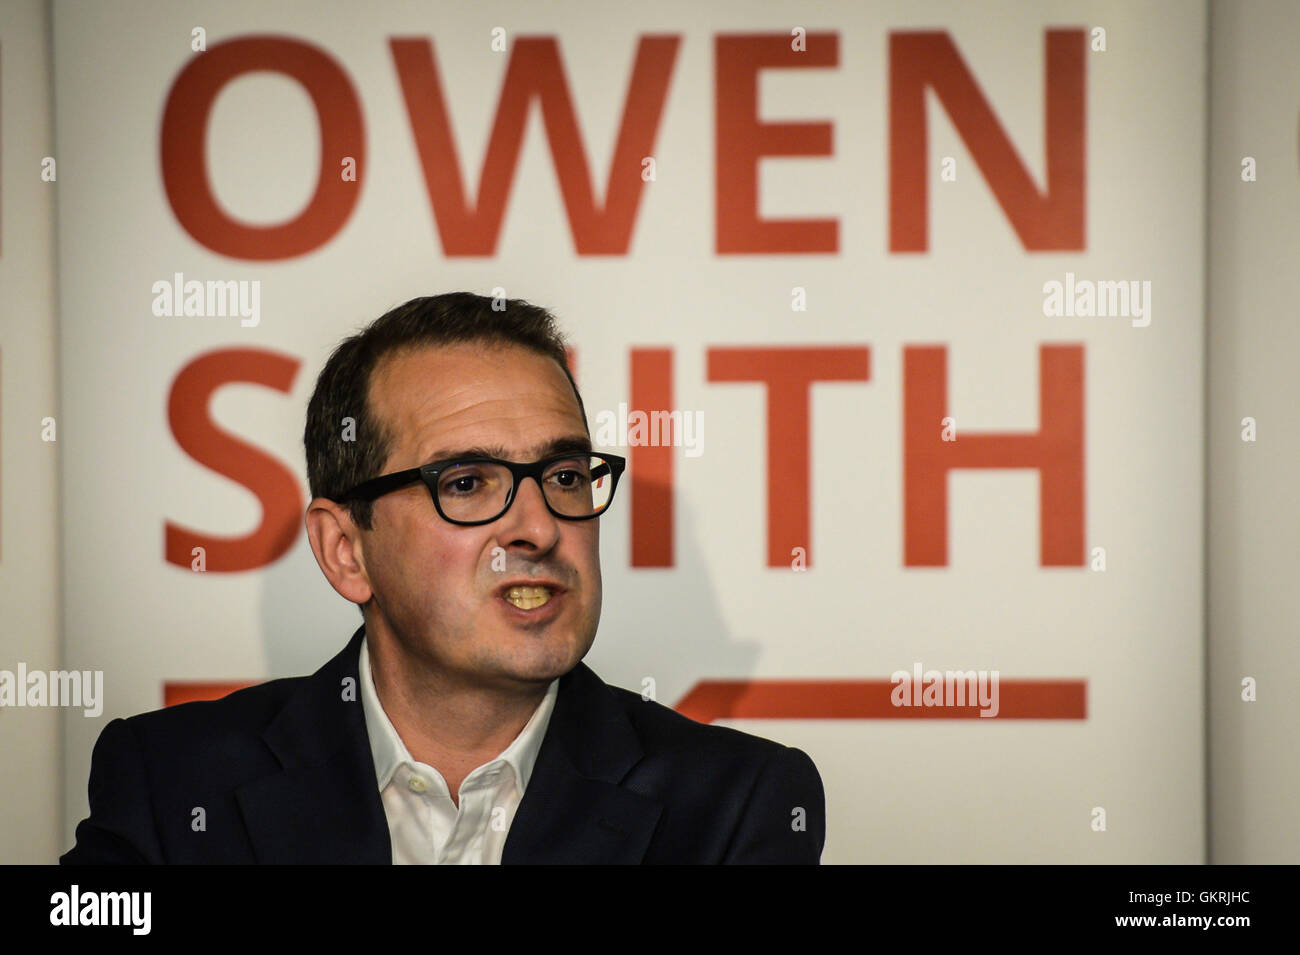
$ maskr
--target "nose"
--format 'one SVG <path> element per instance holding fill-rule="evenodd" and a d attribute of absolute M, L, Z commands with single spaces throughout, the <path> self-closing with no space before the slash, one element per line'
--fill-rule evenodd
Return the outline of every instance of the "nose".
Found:
<path fill-rule="evenodd" d="M 521 480 L 510 507 L 500 520 L 498 534 L 503 546 L 525 546 L 541 554 L 550 550 L 557 544 L 560 534 L 559 521 L 550 511 L 545 501 L 541 487 L 535 478 L 528 477 Z"/>

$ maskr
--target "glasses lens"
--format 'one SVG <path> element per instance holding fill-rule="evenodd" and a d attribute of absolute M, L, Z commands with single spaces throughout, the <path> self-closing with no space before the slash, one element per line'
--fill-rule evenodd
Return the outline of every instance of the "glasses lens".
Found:
<path fill-rule="evenodd" d="M 457 521 L 478 521 L 491 519 L 502 513 L 513 482 L 511 471 L 503 466 L 489 463 L 468 463 L 450 467 L 439 474 L 437 486 L 439 506 L 449 519 Z"/>
<path fill-rule="evenodd" d="M 443 513 L 452 521 L 475 522 L 495 520 L 505 510 L 513 480 L 512 472 L 503 465 L 484 462 L 468 462 L 451 466 L 439 473 L 437 484 L 438 502 Z M 607 459 L 598 455 L 581 454 L 573 457 L 553 460 L 547 464 L 541 483 L 550 506 L 560 515 L 581 518 L 598 515 L 609 505 L 613 491 L 613 472 Z"/>
<path fill-rule="evenodd" d="M 585 517 L 599 513 L 607 507 L 611 498 L 613 487 L 612 472 L 606 459 L 598 455 L 582 455 L 571 458 L 554 461 L 548 464 L 543 481 L 546 497 L 552 508 L 561 514 L 574 517 Z"/>

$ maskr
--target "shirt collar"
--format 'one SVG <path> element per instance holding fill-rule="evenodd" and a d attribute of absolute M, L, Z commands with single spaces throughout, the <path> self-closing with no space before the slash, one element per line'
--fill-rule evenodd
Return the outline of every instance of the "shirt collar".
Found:
<path fill-rule="evenodd" d="M 416 764 L 388 717 L 379 700 L 374 686 L 368 651 L 368 637 L 361 641 L 358 669 L 362 706 L 379 788 L 381 792 L 387 787 L 397 769 L 405 763 L 412 765 Z M 521 732 L 496 759 L 505 762 L 514 772 L 520 795 L 524 793 L 530 778 L 556 702 L 559 679 L 551 682 L 543 699 Z"/>

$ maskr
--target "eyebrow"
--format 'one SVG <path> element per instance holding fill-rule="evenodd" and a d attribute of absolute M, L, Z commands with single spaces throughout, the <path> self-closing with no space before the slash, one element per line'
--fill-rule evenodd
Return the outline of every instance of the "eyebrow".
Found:
<path fill-rule="evenodd" d="M 527 453 L 529 460 L 539 460 L 553 455 L 571 452 L 592 452 L 592 444 L 589 436 L 575 434 L 553 439 L 542 444 L 533 446 Z M 512 452 L 500 445 L 477 445 L 469 447 L 441 449 L 428 458 L 428 463 L 467 458 L 495 458 L 508 461 L 512 460 L 511 456 Z"/>

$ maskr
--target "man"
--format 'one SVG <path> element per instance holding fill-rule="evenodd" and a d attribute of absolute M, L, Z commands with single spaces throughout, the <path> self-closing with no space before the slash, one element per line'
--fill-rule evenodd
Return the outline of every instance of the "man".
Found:
<path fill-rule="evenodd" d="M 516 299 L 495 310 L 491 298 L 456 293 L 408 301 L 340 345 L 325 365 L 309 405 L 305 441 L 312 496 L 305 522 L 315 559 L 336 591 L 360 607 L 364 623 L 341 653 L 310 678 L 279 679 L 226 697 L 112 721 L 96 743 L 89 786 L 91 812 L 62 862 L 677 863 L 819 862 L 824 840 L 824 791 L 816 768 L 804 752 L 727 728 L 698 724 L 638 694 L 608 686 L 581 662 L 593 643 L 601 610 L 600 517 L 612 502 L 624 459 L 593 452 L 581 397 L 567 367 L 565 345 L 549 312 Z"/>

